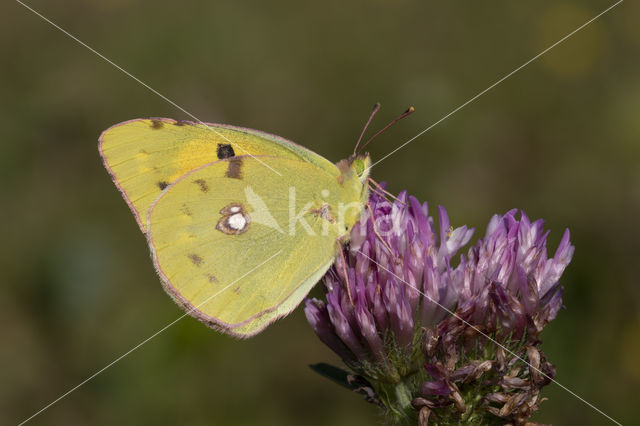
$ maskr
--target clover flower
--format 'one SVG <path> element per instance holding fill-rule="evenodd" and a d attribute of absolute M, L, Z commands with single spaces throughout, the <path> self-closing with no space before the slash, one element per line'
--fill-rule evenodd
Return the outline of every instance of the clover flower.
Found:
<path fill-rule="evenodd" d="M 324 279 L 326 301 L 307 298 L 304 313 L 320 340 L 341 357 L 350 371 L 340 375 L 335 367 L 320 364 L 313 366 L 315 370 L 365 395 L 367 400 L 383 407 L 389 423 L 422 424 L 458 424 L 461 420 L 493 424 L 526 422 L 541 400 L 538 392 L 554 377 L 555 370 L 539 349 L 539 333 L 557 314 L 562 305 L 559 279 L 574 254 L 567 230 L 553 258 L 546 258 L 546 233 L 541 220 L 531 222 L 523 212 L 517 220 L 515 210 L 491 219 L 484 237 L 464 255 L 456 257 L 458 251 L 470 241 L 474 231 L 466 227 L 451 228 L 446 209 L 438 207 L 439 233 L 427 206 L 403 192 L 392 203 L 379 191 L 374 191 L 358 224 L 352 229 L 350 241 Z"/>

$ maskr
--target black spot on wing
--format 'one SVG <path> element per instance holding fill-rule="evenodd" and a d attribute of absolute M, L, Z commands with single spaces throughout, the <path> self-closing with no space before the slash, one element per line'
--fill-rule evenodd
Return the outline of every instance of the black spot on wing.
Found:
<path fill-rule="evenodd" d="M 168 185 L 169 187 L 169 183 L 165 181 L 159 181 L 157 184 L 160 190 L 164 190 Z"/>
<path fill-rule="evenodd" d="M 189 124 L 189 122 L 185 120 L 178 120 L 174 123 L 172 123 L 176 126 L 183 126 Z"/>
<path fill-rule="evenodd" d="M 199 266 L 201 266 L 203 262 L 203 259 L 198 254 L 192 253 L 193 254 L 189 254 L 188 257 L 194 265 Z"/>
<path fill-rule="evenodd" d="M 193 182 L 194 183 L 200 186 L 201 191 L 205 193 L 208 192 L 209 188 L 207 182 L 203 179 L 198 179 Z"/>
<path fill-rule="evenodd" d="M 236 156 L 232 146 L 229 144 L 218 144 L 217 147 L 217 155 L 218 159 L 224 159 Z"/>
<path fill-rule="evenodd" d="M 151 119 L 151 128 L 154 129 L 159 129 L 163 127 L 164 126 L 164 122 L 160 120 L 155 119 Z"/>
<path fill-rule="evenodd" d="M 237 157 L 235 158 L 231 158 L 228 162 L 228 167 L 225 176 L 229 178 L 242 179 L 242 169 L 243 161 L 241 157 Z"/>

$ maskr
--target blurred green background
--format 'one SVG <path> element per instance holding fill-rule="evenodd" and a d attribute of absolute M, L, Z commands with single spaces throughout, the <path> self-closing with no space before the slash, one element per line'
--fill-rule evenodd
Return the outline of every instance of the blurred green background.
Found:
<path fill-rule="evenodd" d="M 72 0 L 58 1 L 30 0 L 28 4 L 202 120 L 240 125 L 283 135 L 335 161 L 348 155 L 374 102 L 384 106 L 373 124 L 375 130 L 412 104 L 416 112 L 369 146 L 375 161 L 613 3 L 600 1 L 473 2 L 397 1 L 192 1 Z M 515 207 L 547 220 L 553 251 L 565 227 L 570 227 L 577 253 L 563 278 L 566 308 L 543 334 L 543 349 L 558 368 L 557 380 L 623 424 L 638 424 L 638 389 L 640 382 L 640 291 L 637 262 L 640 251 L 640 50 L 639 3 L 627 1 L 374 168 L 373 177 L 397 192 L 405 188 L 420 199 L 448 207 L 453 226 L 469 224 L 481 235 L 491 215 Z M 14 1 L 0 4 L 1 99 L 0 186 L 1 281 L 0 314 L 0 423 L 17 424 L 182 314 L 161 288 L 133 217 L 101 164 L 97 148 L 99 132 L 115 123 L 136 117 L 163 116 L 186 120 L 187 116 Z M 315 338 L 300 309 L 253 339 L 240 341 L 218 334 L 190 318 L 182 320 L 35 418 L 31 424 L 346 425 L 379 424 L 375 408 L 311 372 L 308 363 L 340 361 Z M 607 425 L 607 420 L 558 386 L 550 385 L 536 421 L 557 424 Z"/>

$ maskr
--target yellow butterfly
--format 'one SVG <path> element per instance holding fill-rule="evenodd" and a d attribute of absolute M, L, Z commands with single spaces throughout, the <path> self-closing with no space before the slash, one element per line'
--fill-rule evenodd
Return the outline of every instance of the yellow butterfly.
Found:
<path fill-rule="evenodd" d="M 356 154 L 335 164 L 308 149 L 277 136 L 254 130 L 226 125 L 197 123 L 162 118 L 132 120 L 115 125 L 103 132 L 99 140 L 99 147 L 105 166 L 133 212 L 140 228 L 147 238 L 155 266 L 167 293 L 192 316 L 213 328 L 238 337 L 248 337 L 258 333 L 275 320 L 289 314 L 330 267 L 368 200 L 367 179 L 371 162 L 368 154 Z"/>

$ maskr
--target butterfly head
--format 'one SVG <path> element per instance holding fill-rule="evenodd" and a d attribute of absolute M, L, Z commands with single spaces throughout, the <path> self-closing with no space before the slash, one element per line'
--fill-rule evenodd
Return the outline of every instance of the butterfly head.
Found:
<path fill-rule="evenodd" d="M 361 213 L 368 200 L 369 195 L 367 178 L 368 179 L 371 166 L 371 159 L 367 152 L 362 154 L 354 154 L 348 158 L 340 161 L 336 164 L 340 174 L 337 180 L 342 189 L 346 203 L 345 205 L 340 207 L 342 212 L 339 221 L 344 229 L 344 237 L 348 239 L 348 235 L 351 229 L 359 219 Z"/>
<path fill-rule="evenodd" d="M 360 183 L 364 184 L 368 177 L 370 172 L 371 162 L 370 156 L 367 152 L 363 154 L 355 154 L 351 156 L 348 160 L 350 170 L 353 175 L 357 177 Z"/>

